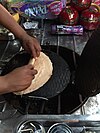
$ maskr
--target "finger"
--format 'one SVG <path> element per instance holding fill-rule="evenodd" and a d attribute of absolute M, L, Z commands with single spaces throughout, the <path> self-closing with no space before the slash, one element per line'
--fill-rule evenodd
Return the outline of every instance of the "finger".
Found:
<path fill-rule="evenodd" d="M 32 46 L 31 49 L 32 56 L 35 58 L 37 57 L 36 48 L 35 50 L 34 46 Z"/>
<path fill-rule="evenodd" d="M 37 57 L 39 57 L 40 53 L 40 51 L 37 51 Z"/>
<path fill-rule="evenodd" d="M 31 64 L 29 64 L 25 66 L 28 67 L 26 68 L 33 70 L 34 68 L 35 67 Z"/>
<path fill-rule="evenodd" d="M 38 57 L 39 57 L 41 51 L 36 49 L 37 48 L 32 48 L 32 57 L 36 59 Z M 34 45 L 34 47 L 35 47 L 35 46 Z"/>
<path fill-rule="evenodd" d="M 29 76 L 33 76 L 37 74 L 38 72 L 38 71 L 34 69 L 29 71 L 28 72 Z"/>
<path fill-rule="evenodd" d="M 35 45 L 31 45 L 32 47 L 31 48 L 33 57 L 35 58 L 39 56 L 41 49 L 41 47 L 38 41 L 35 41 L 37 42 L 33 44 Z"/>
<path fill-rule="evenodd" d="M 33 38 L 35 43 L 35 45 L 34 45 L 37 50 L 37 51 L 41 51 L 41 47 L 39 41 L 38 42 L 37 38 Z"/>
<path fill-rule="evenodd" d="M 32 79 L 36 78 L 35 77 L 34 74 Z"/>
<path fill-rule="evenodd" d="M 34 69 L 33 71 L 33 75 L 37 74 L 38 72 L 38 71 Z"/>

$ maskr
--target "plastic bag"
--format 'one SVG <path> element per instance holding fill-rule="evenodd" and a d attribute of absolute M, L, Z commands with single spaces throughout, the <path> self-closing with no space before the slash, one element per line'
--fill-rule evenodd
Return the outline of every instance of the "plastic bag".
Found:
<path fill-rule="evenodd" d="M 8 0 L 8 8 L 10 12 L 14 12 L 14 13 L 16 12 L 20 14 L 21 15 L 32 18 L 47 19 L 52 19 L 57 18 L 60 12 L 66 5 L 66 0 L 54 0 L 56 1 L 52 0 L 34 0 L 36 1 L 23 0 L 25 1 L 19 0 L 20 1 L 16 0 Z"/>

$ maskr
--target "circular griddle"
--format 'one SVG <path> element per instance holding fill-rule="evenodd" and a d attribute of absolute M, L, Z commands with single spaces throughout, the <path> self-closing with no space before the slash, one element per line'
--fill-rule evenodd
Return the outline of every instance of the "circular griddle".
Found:
<path fill-rule="evenodd" d="M 4 95 L 5 99 L 15 108 L 23 114 L 26 114 L 27 112 L 31 114 L 37 114 L 38 111 L 38 114 L 58 114 L 58 98 L 60 94 L 60 96 L 61 111 L 60 114 L 70 114 L 74 112 L 80 108 L 87 100 L 88 99 L 84 96 L 82 96 L 82 101 L 80 101 L 79 94 L 79 93 L 75 87 L 74 83 L 73 85 L 71 81 L 70 79 L 70 81 L 65 89 L 58 95 L 54 96 L 55 97 L 47 98 L 49 99 L 45 101 L 45 99 L 31 99 L 24 97 L 17 96 L 12 94 L 14 93 L 6 94 Z M 75 68 L 73 56 L 73 51 L 61 46 L 59 48 L 59 55 L 68 63 L 71 75 L 72 78 L 73 72 L 74 70 L 75 72 Z M 57 51 L 57 46 L 51 45 L 49 46 L 42 46 L 43 49 L 52 51 L 56 53 Z M 80 57 L 79 55 L 75 53 L 76 61 L 77 65 L 79 62 Z M 20 54 L 20 52 L 18 55 L 19 58 Z M 43 105 L 45 103 L 44 107 L 43 109 Z M 30 60 L 30 55 L 29 58 Z M 28 108 L 26 107 L 29 106 Z M 42 113 L 41 111 L 42 108 Z M 28 56 L 27 57 L 28 59 Z"/>
<path fill-rule="evenodd" d="M 53 65 L 53 73 L 51 77 L 48 82 L 41 87 L 37 90 L 27 94 L 23 95 L 25 97 L 33 96 L 49 98 L 53 97 L 57 95 L 64 90 L 67 86 L 70 80 L 70 72 L 69 67 L 67 63 L 62 57 L 51 51 L 46 50 L 42 51 L 50 58 Z M 30 57 L 30 55 L 24 51 L 22 51 L 18 53 L 7 63 L 2 72 L 1 75 L 4 75 L 10 72 L 14 69 L 18 67 L 22 66 L 26 64 L 28 64 Z"/>

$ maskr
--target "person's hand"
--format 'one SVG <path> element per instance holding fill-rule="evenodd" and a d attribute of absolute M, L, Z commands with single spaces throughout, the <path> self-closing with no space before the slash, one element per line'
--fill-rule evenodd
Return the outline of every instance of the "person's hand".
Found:
<path fill-rule="evenodd" d="M 6 86 L 6 90 L 5 91 L 6 93 L 11 92 L 15 92 L 23 90 L 30 86 L 31 83 L 33 78 L 35 77 L 36 72 L 37 73 L 36 69 L 35 71 L 33 67 L 30 63 L 29 65 L 26 65 L 22 67 L 17 68 L 8 74 L 2 77 L 3 78 L 3 82 L 5 82 Z"/>
<path fill-rule="evenodd" d="M 26 51 L 31 53 L 34 58 L 38 57 L 40 55 L 41 47 L 37 39 L 33 37 L 32 37 L 26 33 L 26 35 L 25 33 L 21 39 L 22 43 L 22 44 L 24 48 Z"/>
<path fill-rule="evenodd" d="M 16 21 L 13 17 L 6 9 L 7 8 L 4 8 L 0 3 L 0 24 L 4 26 L 6 28 L 12 33 L 13 33 L 15 37 L 17 37 L 21 42 L 22 40 L 22 44 L 25 50 L 28 50 L 26 51 L 31 52 L 32 56 L 35 57 L 39 56 L 41 49 L 40 45 L 37 39 L 28 35 L 28 34 Z"/>

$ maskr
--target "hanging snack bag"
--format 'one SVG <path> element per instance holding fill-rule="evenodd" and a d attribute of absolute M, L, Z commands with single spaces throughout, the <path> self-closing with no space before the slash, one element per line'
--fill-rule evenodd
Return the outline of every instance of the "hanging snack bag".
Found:
<path fill-rule="evenodd" d="M 20 14 L 21 15 L 25 17 L 33 18 L 46 19 L 52 19 L 57 18 L 61 11 L 66 5 L 66 0 L 54 0 L 56 1 L 52 0 L 34 0 L 36 1 L 30 0 L 8 0 L 8 7 L 9 11 L 15 13 L 15 12 Z"/>

